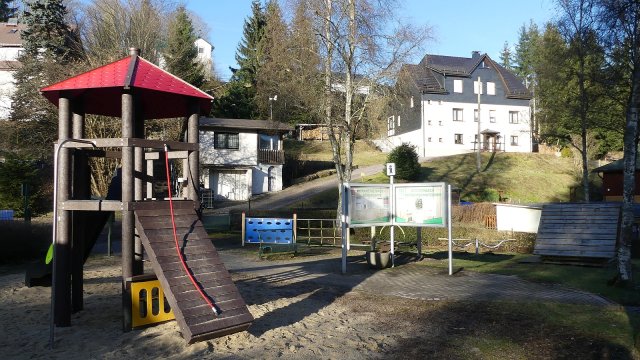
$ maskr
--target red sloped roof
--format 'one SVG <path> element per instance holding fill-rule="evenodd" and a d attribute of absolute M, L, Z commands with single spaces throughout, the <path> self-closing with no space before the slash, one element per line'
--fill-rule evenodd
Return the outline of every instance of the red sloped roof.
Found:
<path fill-rule="evenodd" d="M 139 110 L 145 119 L 177 117 L 189 115 L 189 105 L 191 101 L 197 101 L 200 107 L 200 113 L 207 115 L 211 108 L 212 97 L 181 79 L 163 70 L 146 60 L 138 56 L 130 56 L 43 88 L 41 91 L 47 99 L 57 106 L 61 92 L 72 98 L 82 98 L 85 113 L 121 117 L 121 95 L 124 90 L 130 88 L 136 97 Z"/>

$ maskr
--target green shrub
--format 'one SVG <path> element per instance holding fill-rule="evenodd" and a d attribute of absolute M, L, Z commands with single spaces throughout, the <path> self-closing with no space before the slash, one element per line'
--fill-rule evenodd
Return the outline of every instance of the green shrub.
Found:
<path fill-rule="evenodd" d="M 421 167 L 418 161 L 418 156 L 416 151 L 416 147 L 407 143 L 403 143 L 391 151 L 387 157 L 387 163 L 395 163 L 396 167 L 396 178 L 404 180 L 418 180 L 420 175 Z"/>
<path fill-rule="evenodd" d="M 40 222 L 40 221 L 25 222 L 18 220 L 12 221 L 0 221 L 0 233 L 2 233 L 2 242 L 3 250 L 0 254 L 0 264 L 15 263 L 19 263 L 40 258 L 44 259 L 47 250 L 52 240 L 52 225 L 50 220 Z"/>
<path fill-rule="evenodd" d="M 572 158 L 573 156 L 573 154 L 570 148 L 568 147 L 563 147 L 561 150 L 561 157 L 564 158 Z"/>

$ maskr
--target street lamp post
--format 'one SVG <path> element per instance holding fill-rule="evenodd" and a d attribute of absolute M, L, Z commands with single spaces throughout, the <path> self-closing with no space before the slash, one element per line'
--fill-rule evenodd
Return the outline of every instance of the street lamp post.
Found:
<path fill-rule="evenodd" d="M 481 121 L 480 123 L 481 115 L 480 113 L 481 109 L 481 99 L 482 85 L 480 76 L 478 76 L 477 84 L 477 91 L 478 95 L 477 100 L 477 144 L 477 171 L 479 174 L 481 167 Z"/>
<path fill-rule="evenodd" d="M 272 122 L 273 118 L 273 101 L 277 101 L 277 95 L 272 96 L 274 97 L 269 97 L 270 111 L 270 119 Z"/>

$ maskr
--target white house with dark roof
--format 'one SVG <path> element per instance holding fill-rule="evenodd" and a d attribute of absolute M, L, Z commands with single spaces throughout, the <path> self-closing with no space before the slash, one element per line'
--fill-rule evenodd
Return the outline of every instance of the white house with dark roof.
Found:
<path fill-rule="evenodd" d="M 279 122 L 258 120 L 209 118 L 202 117 L 199 124 L 200 146 L 201 181 L 206 189 L 210 190 L 215 200 L 247 201 L 251 196 L 263 193 L 282 190 L 282 170 L 284 162 L 284 153 L 282 139 L 284 134 L 293 130 L 290 126 Z"/>
<path fill-rule="evenodd" d="M 473 51 L 471 58 L 431 55 L 426 55 L 419 64 L 406 64 L 402 66 L 396 86 L 399 102 L 394 105 L 392 114 L 387 119 L 387 139 L 394 147 L 406 142 L 416 146 L 420 157 L 441 156 L 467 153 L 476 151 L 478 144 L 477 137 L 480 132 L 480 147 L 482 151 L 532 152 L 532 137 L 529 102 L 532 97 L 529 91 L 515 75 L 495 62 L 488 55 Z M 480 91 L 480 109 L 478 122 L 478 91 Z"/>
<path fill-rule="evenodd" d="M 0 22 L 0 119 L 8 119 L 11 108 L 11 97 L 15 89 L 15 84 L 14 73 L 20 66 L 18 58 L 24 50 L 20 34 L 26 27 L 22 24 L 18 24 L 15 20 L 7 22 Z"/>

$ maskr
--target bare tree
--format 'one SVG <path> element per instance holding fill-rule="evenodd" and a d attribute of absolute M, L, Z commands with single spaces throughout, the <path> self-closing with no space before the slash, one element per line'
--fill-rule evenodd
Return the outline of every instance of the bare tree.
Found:
<path fill-rule="evenodd" d="M 324 85 L 323 108 L 324 122 L 327 126 L 341 192 L 343 184 L 351 180 L 353 163 L 353 156 L 356 134 L 367 118 L 370 101 L 379 94 L 379 89 L 390 83 L 402 64 L 411 56 L 422 51 L 422 47 L 430 35 L 430 29 L 425 26 L 420 27 L 404 24 L 394 17 L 397 1 L 347 0 L 326 0 L 314 3 L 317 20 L 316 32 L 323 57 Z M 341 195 L 337 210 L 341 212 Z"/>
<path fill-rule="evenodd" d="M 87 67 L 92 68 L 120 59 L 128 54 L 128 49 L 133 46 L 141 49 L 141 53 L 144 58 L 157 64 L 160 59 L 160 51 L 166 39 L 166 19 L 173 10 L 173 4 L 167 0 L 101 0 L 94 2 L 87 7 L 84 20 L 85 24 L 82 35 L 87 61 Z M 105 196 L 111 179 L 116 169 L 119 165 L 117 161 L 106 159 L 92 159 L 92 175 L 91 184 L 93 193 Z M 116 138 L 120 136 L 121 128 L 120 123 L 115 119 L 101 116 L 87 115 L 86 138 Z M 150 121 L 146 123 L 148 133 L 165 130 L 169 134 L 179 133 L 181 126 L 181 121 L 175 121 L 159 124 L 154 121 Z M 167 131 L 166 127 L 173 127 Z"/>
<path fill-rule="evenodd" d="M 600 0 L 600 18 L 605 32 L 616 63 L 623 65 L 622 85 L 628 89 L 627 96 L 625 117 L 626 121 L 624 136 L 624 179 L 622 217 L 621 229 L 617 255 L 618 265 L 618 279 L 627 285 L 632 279 L 631 246 L 633 239 L 634 214 L 633 210 L 635 193 L 636 181 L 635 175 L 637 163 L 637 150 L 639 138 L 638 114 L 640 110 L 640 3 L 636 0 Z"/>
<path fill-rule="evenodd" d="M 601 74 L 601 68 L 594 59 L 604 54 L 599 45 L 596 32 L 595 0 L 557 0 L 562 17 L 559 23 L 560 30 L 569 46 L 568 55 L 571 63 L 578 63 L 572 69 L 568 80 L 577 82 L 577 92 L 574 97 L 576 101 L 566 104 L 573 116 L 577 117 L 579 121 L 580 134 L 578 138 L 582 141 L 578 144 L 571 143 L 581 153 L 582 163 L 582 183 L 585 201 L 589 202 L 590 198 L 589 167 L 589 159 L 587 139 L 589 130 L 593 124 L 594 106 L 595 100 L 603 95 L 597 90 L 601 89 L 599 81 L 595 81 L 594 76 Z M 604 62 L 602 57 L 601 64 Z"/>

